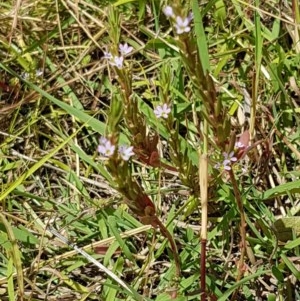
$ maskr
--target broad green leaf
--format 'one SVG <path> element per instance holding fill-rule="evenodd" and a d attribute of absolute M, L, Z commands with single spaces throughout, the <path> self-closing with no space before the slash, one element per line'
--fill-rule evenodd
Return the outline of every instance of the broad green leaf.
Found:
<path fill-rule="evenodd" d="M 134 260 L 133 256 L 125 242 L 122 238 L 118 229 L 117 230 L 117 225 L 115 217 L 111 216 L 109 216 L 107 220 L 108 223 L 110 227 L 110 229 L 113 233 L 120 246 L 121 249 L 124 253 L 127 258 L 132 261 Z"/>
<path fill-rule="evenodd" d="M 214 16 L 220 27 L 223 28 L 225 20 L 226 20 L 226 9 L 225 4 L 223 0 L 217 0 L 215 3 L 215 7 Z"/>
<path fill-rule="evenodd" d="M 103 262 L 105 266 L 109 265 L 110 261 L 114 255 L 114 254 L 120 246 L 121 245 L 117 242 L 119 241 L 113 241 L 115 242 L 111 243 L 106 252 L 105 255 Z"/>
<path fill-rule="evenodd" d="M 273 266 L 272 269 L 272 273 L 276 278 L 276 279 L 282 283 L 284 283 L 284 277 L 281 271 L 275 266 Z"/>
<path fill-rule="evenodd" d="M 250 281 L 255 279 L 262 275 L 271 273 L 270 272 L 270 270 L 266 270 L 260 269 L 255 273 L 249 276 L 245 277 L 230 287 L 218 300 L 219 301 L 227 301 L 230 295 L 237 289 L 242 285 L 249 282 Z"/>
<path fill-rule="evenodd" d="M 300 246 L 300 237 L 298 238 L 297 238 L 293 240 L 286 243 L 284 247 L 285 249 L 290 250 L 295 248 L 299 246 Z"/>
<path fill-rule="evenodd" d="M 289 269 L 299 281 L 300 278 L 300 272 L 298 268 L 285 254 L 281 254 L 281 257 L 283 261 Z"/>
<path fill-rule="evenodd" d="M 14 235 L 17 240 L 25 243 L 34 244 L 38 244 L 39 242 L 39 240 L 35 236 L 22 226 L 19 226 L 19 228 L 15 227 L 12 227 L 12 230 Z M 6 229 L 3 224 L 0 224 L 0 231 L 4 232 L 2 233 L 7 233 L 6 230 Z"/>
<path fill-rule="evenodd" d="M 204 75 L 206 75 L 206 73 L 210 71 L 210 69 L 209 54 L 207 41 L 204 28 L 203 25 L 202 18 L 199 7 L 199 4 L 197 0 L 193 0 L 193 10 L 195 26 L 195 31 L 197 40 L 197 44 L 200 62 L 201 62 Z"/>
<path fill-rule="evenodd" d="M 280 185 L 270 189 L 262 193 L 261 194 L 261 200 L 266 200 L 271 198 L 276 197 L 283 195 L 287 195 L 287 193 L 300 193 L 300 180 L 296 180 L 298 181 L 295 181 L 283 184 Z"/>

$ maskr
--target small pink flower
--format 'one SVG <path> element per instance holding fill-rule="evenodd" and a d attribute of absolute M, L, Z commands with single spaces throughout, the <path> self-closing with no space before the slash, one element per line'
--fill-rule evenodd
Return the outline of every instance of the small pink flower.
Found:
<path fill-rule="evenodd" d="M 233 162 L 237 161 L 237 159 L 238 158 L 234 157 L 234 153 L 232 150 L 229 154 L 225 152 L 223 154 L 224 158 L 230 161 L 234 161 Z"/>
<path fill-rule="evenodd" d="M 165 8 L 164 6 L 163 12 L 165 15 L 165 16 L 169 18 L 169 17 L 174 18 L 175 16 L 173 10 L 174 9 L 170 6 L 166 6 Z"/>
<path fill-rule="evenodd" d="M 107 143 L 108 139 L 106 137 L 102 136 L 103 137 L 100 137 L 99 141 L 100 145 L 105 145 Z"/>
<path fill-rule="evenodd" d="M 126 55 L 130 53 L 131 51 L 132 53 L 133 47 L 127 45 L 129 44 L 126 43 L 124 44 L 119 44 L 119 50 L 122 55 Z"/>
<path fill-rule="evenodd" d="M 226 170 L 231 170 L 231 165 L 232 163 L 237 161 L 237 159 L 238 158 L 234 157 L 234 153 L 233 151 L 229 153 L 230 154 L 224 152 L 223 155 L 224 156 L 223 167 Z"/>
<path fill-rule="evenodd" d="M 162 117 L 166 119 L 171 111 L 171 109 L 166 103 L 161 106 L 159 105 L 155 108 L 154 113 L 155 114 L 157 118 L 161 118 Z"/>
<path fill-rule="evenodd" d="M 235 148 L 238 149 L 245 148 L 245 145 L 241 142 L 239 141 L 235 143 Z"/>
<path fill-rule="evenodd" d="M 103 137 L 102 136 L 99 140 L 99 144 L 97 149 L 100 154 L 106 157 L 111 157 L 114 153 L 115 149 L 115 145 L 112 144 L 107 138 Z"/>
<path fill-rule="evenodd" d="M 110 63 L 112 66 L 116 66 L 118 69 L 122 69 L 123 68 L 123 64 L 124 58 L 122 56 L 118 57 L 119 56 L 113 56 L 110 61 Z"/>
<path fill-rule="evenodd" d="M 106 59 L 110 59 L 109 60 L 112 58 L 112 54 L 109 52 L 104 52 L 104 56 L 102 56 Z"/>
<path fill-rule="evenodd" d="M 191 26 L 190 28 L 189 24 L 191 20 L 191 17 L 187 17 L 183 19 L 182 17 L 178 16 L 177 16 L 175 20 L 177 22 L 174 25 L 176 29 L 177 34 L 180 34 L 189 32 L 191 30 Z"/>
<path fill-rule="evenodd" d="M 124 161 L 128 161 L 130 158 L 130 157 L 134 155 L 133 148 L 133 146 L 120 145 L 119 150 L 118 150 L 121 157 Z"/>

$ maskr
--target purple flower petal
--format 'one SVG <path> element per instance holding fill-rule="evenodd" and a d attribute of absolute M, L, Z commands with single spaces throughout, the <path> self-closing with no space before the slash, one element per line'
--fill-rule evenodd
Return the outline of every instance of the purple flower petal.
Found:
<path fill-rule="evenodd" d="M 189 24 L 191 20 L 188 18 L 184 18 L 184 19 L 179 16 L 177 16 L 176 19 L 176 23 L 174 25 L 176 29 L 177 34 L 181 34 L 187 32 L 189 32 L 191 28 L 190 28 Z"/>
<path fill-rule="evenodd" d="M 131 146 L 121 145 L 119 148 L 119 153 L 121 157 L 124 161 L 128 161 L 130 158 L 130 157 L 134 155 L 133 148 L 133 146 Z"/>
<path fill-rule="evenodd" d="M 133 47 L 127 45 L 129 44 L 126 43 L 124 44 L 119 44 L 119 48 L 120 52 L 122 55 L 126 55 L 130 53 L 131 51 L 132 53 Z"/>
<path fill-rule="evenodd" d="M 99 140 L 99 144 L 97 149 L 100 154 L 106 157 L 111 157 L 114 153 L 115 149 L 115 145 L 112 144 L 109 140 L 104 137 L 101 137 Z"/>
<path fill-rule="evenodd" d="M 110 63 L 112 66 L 116 66 L 118 69 L 122 69 L 123 65 L 124 58 L 122 56 L 118 57 L 119 56 L 115 56 L 111 59 Z"/>
<path fill-rule="evenodd" d="M 106 59 L 111 59 L 112 58 L 112 54 L 109 52 L 104 52 L 104 56 L 102 56 Z"/>
<path fill-rule="evenodd" d="M 164 6 L 163 12 L 165 15 L 165 16 L 169 18 L 169 17 L 173 17 L 175 16 L 173 10 L 174 9 L 170 6 L 166 6 L 165 8 Z"/>
<path fill-rule="evenodd" d="M 171 109 L 166 103 L 161 106 L 159 104 L 154 110 L 154 114 L 155 114 L 157 118 L 161 118 L 161 117 L 166 119 L 171 111 Z"/>

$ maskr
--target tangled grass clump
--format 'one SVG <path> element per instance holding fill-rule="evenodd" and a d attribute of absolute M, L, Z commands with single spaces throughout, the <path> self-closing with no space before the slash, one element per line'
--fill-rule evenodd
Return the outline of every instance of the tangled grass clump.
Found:
<path fill-rule="evenodd" d="M 299 289 L 300 270 L 299 249 L 300 242 L 299 159 L 299 108 L 300 90 L 299 63 L 300 9 L 296 0 L 289 3 L 277 1 L 248 4 L 241 1 L 210 1 L 199 5 L 198 1 L 99 1 L 78 1 L 58 0 L 53 4 L 45 0 L 1 3 L 0 10 L 3 22 L 0 32 L 0 162 L 1 186 L 0 239 L 1 243 L 0 300 L 256 300 L 300 300 Z"/>

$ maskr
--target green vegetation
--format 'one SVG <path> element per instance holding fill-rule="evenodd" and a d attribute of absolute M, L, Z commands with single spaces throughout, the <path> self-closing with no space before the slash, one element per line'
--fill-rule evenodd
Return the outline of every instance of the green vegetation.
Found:
<path fill-rule="evenodd" d="M 251 4 L 240 0 L 182 1 L 136 0 L 104 1 L 35 0 L 31 1 L 1 1 L 0 6 L 0 184 L 0 300 L 202 300 L 286 300 L 291 301 L 300 300 L 300 173 L 299 169 L 300 123 L 300 10 L 298 1 L 255 1 Z"/>

